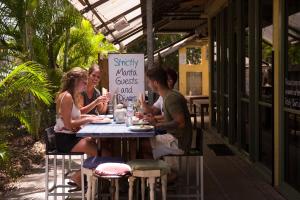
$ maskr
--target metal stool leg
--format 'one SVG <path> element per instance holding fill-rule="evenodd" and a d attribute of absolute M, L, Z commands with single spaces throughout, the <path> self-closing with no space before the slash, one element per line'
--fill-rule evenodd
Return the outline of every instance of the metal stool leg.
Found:
<path fill-rule="evenodd" d="M 84 177 L 82 169 L 81 172 L 81 185 L 82 187 L 81 192 L 82 200 L 85 200 L 84 185 Z M 82 166 L 84 161 L 84 155 L 81 155 L 81 159 L 80 163 L 81 161 L 80 165 Z"/>
<path fill-rule="evenodd" d="M 49 180 L 49 157 L 50 156 L 46 155 L 45 160 L 45 176 L 46 174 L 45 183 L 45 200 L 48 200 L 48 196 L 49 186 L 48 182 Z"/>
<path fill-rule="evenodd" d="M 66 156 L 62 155 L 62 160 L 61 158 L 62 164 L 62 185 L 64 186 L 65 184 L 65 157 Z M 62 187 L 62 193 L 65 193 L 65 188 L 66 187 Z M 65 199 L 65 197 L 63 194 L 62 199 Z"/>
<path fill-rule="evenodd" d="M 201 187 L 200 185 L 201 190 L 200 188 L 201 196 L 201 200 L 204 200 L 204 183 L 203 178 L 204 180 L 203 173 L 203 156 L 201 156 L 200 159 L 200 174 L 201 178 L 200 176 L 200 181 Z"/>
<path fill-rule="evenodd" d="M 54 155 L 54 162 L 53 160 L 54 164 L 54 194 L 55 192 L 54 200 L 58 199 L 57 198 L 56 194 L 57 192 L 57 155 Z"/>

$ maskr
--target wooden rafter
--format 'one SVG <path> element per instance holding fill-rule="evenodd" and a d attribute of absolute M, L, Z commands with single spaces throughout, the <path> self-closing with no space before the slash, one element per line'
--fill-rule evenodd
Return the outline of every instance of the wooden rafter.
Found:
<path fill-rule="evenodd" d="M 127 39 L 140 31 L 143 30 L 143 25 L 138 27 L 137 28 L 132 30 L 119 38 L 116 40 L 112 42 L 114 43 L 119 43 L 125 40 L 126 39 Z"/>
<path fill-rule="evenodd" d="M 142 17 L 142 15 L 139 15 L 135 17 L 128 21 L 128 23 L 131 23 L 136 20 Z M 112 32 L 117 31 L 115 29 L 111 29 Z M 103 34 L 106 36 L 109 34 L 107 33 Z"/>
<path fill-rule="evenodd" d="M 115 17 L 111 18 L 113 19 L 108 20 L 108 22 L 113 22 L 120 18 L 120 17 L 124 16 L 137 9 L 141 7 L 140 3 L 139 5 L 135 6 L 128 10 L 120 14 Z M 104 27 L 104 24 L 99 25 L 101 26 L 96 27 L 97 30 L 99 30 Z"/>
<path fill-rule="evenodd" d="M 90 3 L 87 4 L 85 0 L 85 4 L 87 5 L 88 5 L 88 6 L 80 11 L 81 14 L 83 14 L 93 9 L 94 9 L 99 6 L 108 1 L 109 0 L 101 0 L 97 1 L 97 2 L 93 4 L 88 4 Z"/>
<path fill-rule="evenodd" d="M 116 38 L 112 32 L 108 27 L 107 25 L 102 19 L 97 12 L 93 9 L 91 10 L 93 14 L 97 17 L 102 24 L 104 24 L 104 26 L 107 30 L 110 35 L 111 35 L 114 40 L 116 40 Z M 88 0 L 85 0 L 85 3 L 89 6 L 91 6 Z"/>

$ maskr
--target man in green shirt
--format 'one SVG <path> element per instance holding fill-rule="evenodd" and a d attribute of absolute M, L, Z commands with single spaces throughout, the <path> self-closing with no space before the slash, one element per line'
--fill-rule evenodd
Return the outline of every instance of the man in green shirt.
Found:
<path fill-rule="evenodd" d="M 176 91 L 169 89 L 167 82 L 167 74 L 164 69 L 160 68 L 153 68 L 148 70 L 146 74 L 148 81 L 148 85 L 150 89 L 162 96 L 163 100 L 164 121 L 158 123 L 153 116 L 148 117 L 150 121 L 156 128 L 165 129 L 169 133 L 173 135 L 178 141 L 178 147 L 182 150 L 186 152 L 190 148 L 191 144 L 192 136 L 192 125 L 190 115 L 188 109 L 186 100 L 183 95 Z M 160 141 L 160 145 L 163 141 L 167 141 L 169 140 Z"/>

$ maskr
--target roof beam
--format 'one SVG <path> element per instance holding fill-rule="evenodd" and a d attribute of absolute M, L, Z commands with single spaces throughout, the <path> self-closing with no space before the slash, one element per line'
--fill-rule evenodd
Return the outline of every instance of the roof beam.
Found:
<path fill-rule="evenodd" d="M 138 19 L 139 18 L 140 18 L 144 15 L 139 15 L 135 17 L 128 21 L 128 23 L 130 23 Z M 107 31 L 105 34 L 104 32 L 104 36 L 107 36 L 108 35 Z M 113 29 L 111 31 L 113 32 L 117 30 Z"/>
<path fill-rule="evenodd" d="M 129 32 L 117 39 L 118 40 L 113 41 L 113 43 L 119 43 L 128 38 L 132 36 L 142 30 L 143 30 L 143 25 L 141 26 L 137 27 L 139 28 L 133 29 L 133 30 Z"/>
<path fill-rule="evenodd" d="M 90 4 L 85 1 L 85 2 L 88 6 L 80 11 L 81 14 L 83 14 L 95 8 L 108 1 L 109 0 L 100 0 L 95 3 L 93 4 Z"/>
<path fill-rule="evenodd" d="M 93 9 L 91 10 L 93 14 L 97 17 L 102 24 L 104 24 L 105 27 L 115 41 L 116 39 L 116 38 L 108 27 L 107 25 L 102 19 L 97 12 Z M 85 0 L 86 4 L 89 6 L 91 6 L 88 0 Z"/>
<path fill-rule="evenodd" d="M 118 19 L 122 16 L 124 16 L 137 9 L 141 7 L 140 3 L 139 5 L 135 6 L 128 10 L 127 10 L 124 12 L 118 15 L 117 16 L 112 18 L 112 19 L 106 21 L 111 22 L 116 21 Z M 97 31 L 98 30 L 104 27 L 104 24 L 99 25 L 101 26 L 96 27 Z"/>
<path fill-rule="evenodd" d="M 157 30 L 158 33 L 163 33 L 167 34 L 172 33 L 191 33 L 195 30 L 193 29 L 166 29 L 164 30 Z"/>

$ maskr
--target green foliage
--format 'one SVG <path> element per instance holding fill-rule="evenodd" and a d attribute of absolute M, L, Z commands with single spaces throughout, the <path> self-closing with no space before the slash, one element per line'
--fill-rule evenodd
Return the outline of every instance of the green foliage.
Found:
<path fill-rule="evenodd" d="M 8 158 L 8 150 L 7 143 L 2 141 L 0 141 L 0 164 L 6 162 Z"/>
<path fill-rule="evenodd" d="M 272 62 L 271 58 L 272 60 L 272 46 L 269 44 L 265 42 L 262 42 L 262 60 L 266 62 L 270 63 Z"/>
<path fill-rule="evenodd" d="M 43 104 L 50 105 L 53 100 L 50 90 L 51 85 L 49 83 L 47 79 L 47 74 L 42 66 L 34 62 L 27 62 L 15 67 L 11 67 L 10 71 L 4 78 L 0 79 L 0 102 L 1 106 L 0 115 L 1 118 L 5 117 L 10 118 L 17 118 L 26 128 L 30 133 L 34 134 L 38 134 L 40 121 L 38 120 L 40 119 L 39 115 L 41 114 L 40 109 Z"/>
<path fill-rule="evenodd" d="M 289 62 L 290 64 L 299 65 L 300 63 L 300 43 L 295 43 L 297 44 L 290 44 L 289 47 L 288 52 Z"/>
<path fill-rule="evenodd" d="M 201 48 L 189 47 L 188 49 L 187 47 L 186 54 L 186 64 L 191 64 L 196 65 L 201 63 Z"/>
<path fill-rule="evenodd" d="M 116 51 L 116 48 L 110 43 L 106 41 L 104 35 L 99 33 L 95 34 L 93 29 L 89 21 L 83 19 L 80 26 L 76 26 L 71 28 L 68 48 L 68 68 L 63 70 L 67 70 L 77 66 L 81 67 L 85 67 L 90 66 L 93 62 L 97 62 L 98 54 L 103 56 L 107 56 L 108 52 Z M 64 42 L 58 54 L 57 62 L 58 66 L 62 67 L 64 62 L 64 54 L 66 46 Z M 61 39 L 66 41 L 66 35 Z"/>

